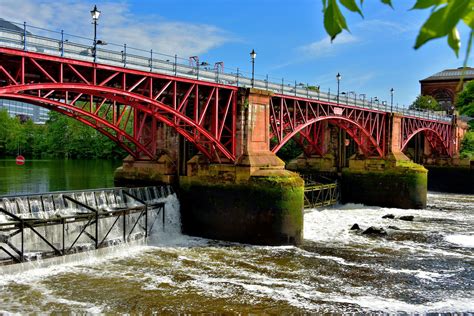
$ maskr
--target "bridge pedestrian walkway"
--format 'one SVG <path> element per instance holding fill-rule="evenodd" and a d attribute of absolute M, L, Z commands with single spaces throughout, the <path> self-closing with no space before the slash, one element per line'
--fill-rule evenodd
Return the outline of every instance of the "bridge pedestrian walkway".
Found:
<path fill-rule="evenodd" d="M 252 79 L 238 69 L 228 72 L 224 72 L 223 62 L 216 63 L 214 68 L 209 67 L 208 63 L 200 62 L 197 56 L 187 59 L 146 50 L 111 43 L 107 43 L 108 49 L 97 47 L 95 59 L 98 63 L 179 77 L 245 88 L 253 87 L 259 89 L 270 91 L 277 94 L 312 100 L 331 102 L 337 102 L 343 105 L 351 106 L 384 112 L 394 112 L 413 117 L 450 122 L 453 116 L 427 112 L 411 110 L 404 107 L 393 106 L 384 101 L 380 101 L 376 98 L 372 99 L 366 99 L 365 94 L 358 94 L 353 91 L 338 96 L 334 93 L 322 91 L 297 82 L 283 79 L 279 82 L 272 82 L 268 76 L 261 78 L 257 75 L 252 86 Z M 94 58 L 92 44 L 94 40 L 78 36 L 31 26 L 7 21 L 3 21 L 18 26 L 14 29 L 0 28 L 0 47 L 12 48 L 32 52 L 86 61 L 94 62 Z"/>

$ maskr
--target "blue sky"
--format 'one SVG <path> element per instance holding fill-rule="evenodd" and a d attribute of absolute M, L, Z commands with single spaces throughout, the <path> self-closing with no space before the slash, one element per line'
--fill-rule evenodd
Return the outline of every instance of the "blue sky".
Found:
<path fill-rule="evenodd" d="M 198 1 L 172 0 L 141 1 L 135 0 L 112 1 L 92 1 L 0 0 L 0 17 L 51 29 L 60 30 L 92 38 L 92 28 L 89 12 L 95 3 L 102 12 L 99 22 L 99 38 L 111 43 L 126 43 L 130 46 L 186 57 L 199 55 L 201 61 L 214 62 L 223 61 L 228 72 L 238 67 L 243 71 L 251 71 L 249 52 L 254 48 L 257 53 L 255 73 L 262 77 L 267 74 L 276 81 L 301 82 L 320 86 L 323 91 L 336 89 L 336 73 L 342 73 L 341 91 L 354 91 L 384 100 L 388 100 L 390 87 L 395 89 L 394 103 L 410 104 L 419 93 L 419 80 L 444 69 L 462 67 L 465 50 L 464 46 L 458 59 L 447 46 L 445 39 L 432 41 L 416 51 L 412 48 L 419 28 L 429 15 L 426 11 L 408 11 L 415 0 L 394 0 L 394 11 L 374 0 L 364 2 L 364 19 L 356 14 L 345 11 L 351 32 L 342 34 L 331 44 L 324 30 L 323 25 L 320 0 L 202 0 Z M 465 45 L 468 35 L 467 28 L 460 27 L 462 41 Z M 473 65 L 471 57 L 468 64 Z"/>

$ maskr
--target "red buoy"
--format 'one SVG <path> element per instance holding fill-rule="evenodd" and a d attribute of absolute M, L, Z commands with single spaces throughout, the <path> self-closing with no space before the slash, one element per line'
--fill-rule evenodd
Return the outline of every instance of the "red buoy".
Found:
<path fill-rule="evenodd" d="M 16 164 L 19 165 L 24 165 L 25 161 L 25 160 L 24 156 L 20 155 L 19 154 L 16 158 Z"/>

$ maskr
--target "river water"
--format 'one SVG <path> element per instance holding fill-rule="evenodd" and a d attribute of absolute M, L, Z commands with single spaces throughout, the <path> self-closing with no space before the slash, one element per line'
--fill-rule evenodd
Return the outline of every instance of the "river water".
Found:
<path fill-rule="evenodd" d="M 48 267 L 25 266 L 23 271 L 15 272 L 0 268 L 0 313 L 66 312 L 93 313 L 199 313 L 203 312 L 268 313 L 335 312 L 403 312 L 412 313 L 441 312 L 474 312 L 474 196 L 437 193 L 431 192 L 428 197 L 428 208 L 424 210 L 407 210 L 370 207 L 359 205 L 342 205 L 326 209 L 305 210 L 304 244 L 300 247 L 269 247 L 245 245 L 192 237 L 180 234 L 178 206 L 172 208 L 165 231 L 157 234 L 146 244 L 109 249 L 104 253 L 90 252 L 70 261 Z M 387 229 L 388 237 L 371 237 L 348 230 L 356 222 L 360 227 L 379 226 Z M 403 221 L 396 218 L 405 215 L 414 215 L 414 221 Z M 384 214 L 394 214 L 396 219 L 381 219 Z M 112 185 L 98 181 L 96 187 Z M 107 169 L 102 165 L 102 176 Z M 1 172 L 2 181 L 8 181 Z"/>

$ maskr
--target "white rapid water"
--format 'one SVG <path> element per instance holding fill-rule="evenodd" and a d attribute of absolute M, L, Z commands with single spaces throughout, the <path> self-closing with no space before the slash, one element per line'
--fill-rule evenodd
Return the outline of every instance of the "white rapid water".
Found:
<path fill-rule="evenodd" d="M 0 313 L 35 313 L 56 312 L 79 313 L 254 313 L 290 314 L 331 312 L 340 313 L 361 313 L 365 312 L 388 313 L 472 313 L 474 309 L 474 252 L 465 236 L 474 236 L 474 197 L 463 195 L 430 194 L 428 210 L 387 209 L 357 205 L 345 205 L 327 209 L 305 211 L 305 243 L 300 247 L 262 247 L 223 242 L 187 236 L 180 234 L 179 203 L 175 195 L 168 196 L 164 229 L 161 225 L 162 218 L 158 216 L 148 245 L 131 246 L 102 256 L 91 255 L 78 261 L 20 272 L 2 274 L 0 281 Z M 372 226 L 383 226 L 389 233 L 384 237 L 370 237 L 348 230 L 356 222 L 362 229 Z M 397 219 L 404 215 L 414 216 L 414 221 L 408 222 Z M 382 219 L 384 214 L 394 214 L 396 219 Z M 399 229 L 387 229 L 394 225 Z"/>

